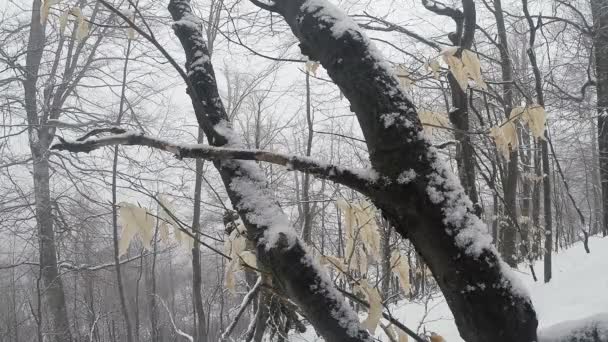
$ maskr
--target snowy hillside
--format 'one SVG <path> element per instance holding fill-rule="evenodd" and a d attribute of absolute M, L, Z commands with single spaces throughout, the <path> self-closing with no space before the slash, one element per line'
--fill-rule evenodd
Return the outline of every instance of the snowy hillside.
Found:
<path fill-rule="evenodd" d="M 608 251 L 608 238 L 591 237 L 589 242 L 591 253 L 586 254 L 581 243 L 576 244 L 569 248 L 553 255 L 553 280 L 547 284 L 542 283 L 543 263 L 539 260 L 535 265 L 535 271 L 540 278 L 538 282 L 534 282 L 527 266 L 522 265 L 518 274 L 529 289 L 539 320 L 539 330 L 563 322 L 582 319 L 598 314 L 608 312 Z M 425 303 L 410 303 L 402 302 L 392 308 L 392 314 L 413 330 L 435 332 L 443 336 L 447 342 L 462 342 L 449 309 L 443 298 L 439 297 L 427 302 L 425 311 Z M 309 329 L 306 335 L 291 338 L 292 341 L 323 341 L 315 336 L 313 329 Z"/>

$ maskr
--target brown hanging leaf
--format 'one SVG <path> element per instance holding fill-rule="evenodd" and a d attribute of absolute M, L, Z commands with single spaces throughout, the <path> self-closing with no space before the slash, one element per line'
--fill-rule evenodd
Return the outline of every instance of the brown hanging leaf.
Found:
<path fill-rule="evenodd" d="M 251 268 L 257 268 L 257 256 L 251 251 L 242 251 L 238 256 L 240 269 L 245 270 Z"/>
<path fill-rule="evenodd" d="M 241 258 L 241 254 L 246 250 L 246 238 L 240 233 L 238 229 L 234 229 L 224 242 L 224 253 L 230 256 L 231 260 L 226 267 L 224 281 L 225 286 L 234 294 L 235 293 L 236 277 L 235 273 L 241 269 L 242 269 Z"/>
<path fill-rule="evenodd" d="M 315 76 L 317 75 L 317 71 L 320 65 L 320 63 L 315 61 L 307 61 L 306 64 L 306 69 L 309 74 L 311 74 L 311 73 Z"/>
<path fill-rule="evenodd" d="M 147 213 L 146 209 L 127 203 L 123 202 L 119 204 L 118 217 L 119 222 L 122 227 L 122 230 L 119 242 L 119 256 L 124 255 L 127 251 L 131 241 L 135 235 L 139 234 L 141 238 L 145 248 L 150 249 L 150 242 L 153 238 L 154 222 L 153 217 Z"/>
<path fill-rule="evenodd" d="M 475 83 L 477 87 L 483 89 L 487 89 L 487 86 L 483 80 L 481 70 L 480 62 L 476 54 L 469 50 L 465 49 L 462 51 L 462 55 L 461 59 L 466 69 L 467 74 Z"/>
<path fill-rule="evenodd" d="M 41 2 L 40 11 L 40 24 L 43 25 L 46 23 L 51 6 L 52 6 L 59 3 L 59 0 L 44 0 Z"/>
<path fill-rule="evenodd" d="M 362 327 L 366 329 L 373 335 L 380 321 L 382 314 L 382 300 L 377 288 L 371 287 L 368 283 L 366 279 L 362 279 L 358 288 L 361 292 L 365 294 L 366 300 L 369 303 L 368 314 L 365 320 L 361 323 Z"/>
<path fill-rule="evenodd" d="M 468 86 L 468 82 L 469 78 L 473 80 L 478 88 L 486 89 L 487 87 L 482 77 L 480 63 L 476 55 L 471 51 L 466 49 L 462 49 L 460 58 L 456 56 L 461 48 L 456 46 L 445 49 L 440 53 L 444 61 L 449 67 L 452 74 L 462 90 L 466 90 Z"/>
<path fill-rule="evenodd" d="M 410 74 L 405 65 L 401 64 L 397 66 L 396 70 L 396 74 L 398 78 L 400 85 L 400 87 L 404 90 L 406 90 L 410 88 L 413 83 L 413 82 L 410 77 Z"/>
<path fill-rule="evenodd" d="M 224 284 L 233 295 L 236 291 L 236 279 L 235 270 L 237 262 L 234 258 L 227 264 L 225 272 L 224 280 Z"/>
<path fill-rule="evenodd" d="M 86 21 L 85 17 L 82 13 L 81 9 L 78 7 L 74 7 L 71 11 L 73 15 L 77 16 L 77 22 L 78 22 L 76 30 L 76 34 L 75 36 L 76 40 L 81 41 L 86 38 L 89 32 L 89 26 L 87 22 Z"/>
<path fill-rule="evenodd" d="M 69 17 L 69 11 L 67 10 L 63 12 L 59 19 L 59 32 L 62 36 L 66 28 Z"/>
<path fill-rule="evenodd" d="M 347 272 L 348 268 L 345 264 L 343 259 L 335 256 L 327 255 L 328 256 L 324 256 L 320 257 L 321 263 L 323 265 L 325 265 L 333 268 L 340 273 L 344 274 Z"/>
<path fill-rule="evenodd" d="M 423 129 L 429 134 L 433 134 L 435 132 L 440 128 L 436 126 L 450 128 L 450 123 L 449 118 L 444 114 L 434 112 L 426 110 L 419 110 L 418 115 L 420 120 L 423 125 Z"/>
<path fill-rule="evenodd" d="M 514 120 L 522 117 L 526 109 L 526 107 L 514 107 L 511 111 L 510 115 L 509 116 L 509 120 Z"/>
<path fill-rule="evenodd" d="M 450 71 L 456 80 L 459 85 L 460 89 L 466 90 L 468 86 L 468 77 L 466 72 L 465 67 L 461 59 L 453 55 L 458 52 L 458 47 L 452 47 L 446 49 L 441 52 L 444 62 L 448 65 Z"/>
<path fill-rule="evenodd" d="M 374 260 L 378 261 L 381 259 L 380 252 L 381 249 L 380 244 L 380 238 L 379 229 L 377 225 L 375 210 L 371 203 L 367 202 L 363 202 L 359 206 L 354 208 L 356 217 L 360 228 L 360 233 L 361 239 L 368 253 Z"/>
<path fill-rule="evenodd" d="M 544 134 L 545 130 L 546 118 L 546 114 L 545 110 L 542 106 L 535 104 L 528 106 L 522 116 L 522 121 L 529 126 L 532 135 L 536 138 L 540 138 L 545 140 Z"/>
<path fill-rule="evenodd" d="M 499 126 L 490 128 L 490 132 L 489 134 L 494 140 L 498 150 L 499 150 L 505 159 L 510 160 L 510 155 L 511 151 L 517 149 L 518 144 L 517 129 L 515 124 L 513 120 L 509 120 Z"/>
<path fill-rule="evenodd" d="M 436 59 L 431 59 L 426 65 L 427 70 L 431 71 L 433 73 L 433 77 L 436 79 L 439 79 L 440 64 L 439 63 Z"/>
<path fill-rule="evenodd" d="M 134 28 L 129 25 L 129 26 L 126 31 L 127 35 L 127 38 L 130 40 L 134 40 L 135 38 L 135 34 L 136 32 Z M 130 14 L 129 17 L 130 20 L 133 24 L 135 21 L 135 14 Z"/>
<path fill-rule="evenodd" d="M 446 342 L 446 341 L 442 336 L 437 334 L 434 332 L 431 333 L 430 341 L 433 342 Z"/>
<path fill-rule="evenodd" d="M 172 204 L 169 200 L 165 195 L 159 195 L 160 208 L 158 215 L 161 222 L 161 227 L 160 231 L 161 235 L 161 240 L 165 232 L 168 236 L 168 227 L 172 225 L 174 234 L 176 240 L 181 243 L 186 242 L 182 235 L 186 235 L 179 230 L 179 224 L 175 220 L 173 216 L 175 212 L 173 208 Z"/>
<path fill-rule="evenodd" d="M 396 327 L 395 331 L 396 330 L 399 337 L 398 342 L 408 342 L 409 338 L 407 334 L 402 330 L 400 328 Z"/>
<path fill-rule="evenodd" d="M 391 255 L 390 264 L 391 262 L 391 270 L 399 279 L 400 284 L 404 292 L 407 293 L 410 291 L 409 272 L 409 267 L 405 258 L 404 259 L 399 250 L 394 250 Z"/>

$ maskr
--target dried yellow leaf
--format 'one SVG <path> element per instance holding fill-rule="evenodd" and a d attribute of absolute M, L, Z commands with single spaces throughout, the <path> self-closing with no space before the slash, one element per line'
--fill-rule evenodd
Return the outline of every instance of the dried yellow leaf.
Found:
<path fill-rule="evenodd" d="M 437 334 L 434 332 L 431 333 L 430 341 L 433 342 L 446 342 L 446 341 L 442 336 Z"/>
<path fill-rule="evenodd" d="M 239 266 L 244 270 L 247 268 L 257 268 L 257 256 L 251 251 L 242 251 L 238 256 L 239 262 Z"/>
<path fill-rule="evenodd" d="M 360 236 L 367 252 L 374 260 L 379 261 L 381 257 L 380 254 L 381 247 L 380 246 L 380 238 L 379 229 L 377 225 L 375 210 L 371 203 L 367 202 L 364 202 L 360 205 L 354 207 L 355 211 L 355 215 L 360 231 Z"/>
<path fill-rule="evenodd" d="M 407 334 L 402 330 L 400 328 L 396 327 L 395 331 L 396 330 L 399 337 L 398 340 L 398 342 L 408 342 L 409 338 Z"/>
<path fill-rule="evenodd" d="M 394 250 L 391 255 L 390 264 L 391 262 L 391 270 L 399 279 L 400 284 L 404 292 L 407 293 L 410 291 L 409 270 L 409 266 L 406 259 L 402 256 L 399 250 Z"/>
<path fill-rule="evenodd" d="M 234 229 L 229 236 L 225 241 L 225 254 L 229 255 L 233 259 L 237 259 L 241 253 L 245 251 L 246 247 L 246 238 L 236 229 Z"/>
<path fill-rule="evenodd" d="M 540 138 L 544 140 L 544 136 L 546 120 L 546 113 L 543 107 L 536 104 L 534 104 L 527 107 L 522 116 L 522 121 L 528 125 L 532 134 L 536 138 Z"/>
<path fill-rule="evenodd" d="M 225 272 L 224 281 L 224 285 L 228 288 L 230 292 L 234 294 L 236 289 L 236 274 L 235 276 L 236 267 L 235 267 L 238 261 L 234 259 L 227 264 Z"/>
<path fill-rule="evenodd" d="M 175 238 L 179 243 L 185 242 L 185 238 L 182 236 L 186 236 L 179 228 L 179 224 L 175 220 L 173 216 L 175 212 L 173 208 L 172 204 L 169 200 L 165 195 L 159 195 L 160 208 L 159 211 L 158 216 L 161 222 L 161 227 L 162 227 L 160 231 L 161 235 L 161 240 L 166 232 L 168 236 L 168 226 L 172 226 Z"/>
<path fill-rule="evenodd" d="M 432 59 L 426 64 L 427 70 L 429 70 L 433 73 L 433 77 L 436 79 L 439 79 L 440 64 L 439 63 L 436 59 Z"/>
<path fill-rule="evenodd" d="M 43 0 L 40 7 L 40 24 L 43 25 L 46 23 L 51 6 L 52 6 L 59 3 L 59 0 Z"/>
<path fill-rule="evenodd" d="M 66 28 L 69 17 L 69 11 L 65 10 L 60 17 L 59 22 L 59 31 L 62 36 L 64 31 L 65 31 L 65 26 Z"/>
<path fill-rule="evenodd" d="M 466 69 L 468 77 L 469 77 L 475 81 L 477 87 L 483 89 L 487 89 L 487 86 L 483 80 L 481 73 L 481 69 L 480 62 L 476 54 L 469 50 L 463 49 L 461 59 Z"/>
<path fill-rule="evenodd" d="M 493 138 L 498 149 L 504 157 L 505 159 L 510 160 L 510 153 L 517 149 L 518 144 L 517 129 L 515 124 L 513 120 L 509 120 L 499 126 L 490 128 L 490 132 L 489 135 Z"/>
<path fill-rule="evenodd" d="M 420 120 L 423 125 L 423 129 L 429 134 L 436 132 L 439 128 L 436 126 L 443 127 L 450 127 L 450 123 L 449 119 L 447 115 L 426 110 L 419 110 L 418 115 Z"/>
<path fill-rule="evenodd" d="M 366 300 L 369 303 L 368 314 L 365 320 L 361 323 L 362 327 L 366 329 L 373 335 L 380 321 L 382 314 L 382 300 L 377 288 L 371 287 L 368 283 L 366 279 L 363 279 L 358 286 L 358 288 L 361 292 L 365 294 Z"/>
<path fill-rule="evenodd" d="M 462 49 L 458 46 L 454 46 L 446 49 L 441 52 L 444 61 L 449 67 L 452 74 L 463 91 L 467 90 L 469 78 L 473 80 L 478 88 L 486 89 L 487 86 L 483 80 L 481 73 L 481 69 L 479 60 L 475 54 L 471 51 L 466 49 Z M 456 56 L 458 53 L 461 49 L 460 57 Z"/>
<path fill-rule="evenodd" d="M 80 8 L 79 7 L 75 7 L 71 9 L 71 13 L 77 17 L 77 25 L 75 38 L 79 41 L 83 40 L 88 35 L 89 31 L 89 26 Z"/>
<path fill-rule="evenodd" d="M 125 202 L 119 204 L 118 217 L 119 222 L 122 227 L 122 230 L 119 242 L 119 256 L 125 254 L 134 236 L 139 234 L 142 240 L 144 247 L 148 249 L 150 248 L 150 242 L 153 237 L 154 221 L 152 216 L 144 209 L 129 203 L 123 203 Z"/>
<path fill-rule="evenodd" d="M 136 32 L 134 28 L 129 25 L 129 26 L 126 31 L 127 37 L 130 40 L 134 40 L 135 38 L 135 34 Z M 132 14 L 129 19 L 133 24 L 135 21 L 135 14 Z"/>
<path fill-rule="evenodd" d="M 311 74 L 311 73 L 316 76 L 317 75 L 317 71 L 320 65 L 320 63 L 315 61 L 307 61 L 306 64 L 306 69 L 309 74 Z"/>
<path fill-rule="evenodd" d="M 405 65 L 401 64 L 397 66 L 396 70 L 396 74 L 398 78 L 400 85 L 401 88 L 405 90 L 409 89 L 413 83 L 413 82 L 410 77 L 410 74 Z"/>
<path fill-rule="evenodd" d="M 511 111 L 510 115 L 509 116 L 509 120 L 514 120 L 520 118 L 522 118 L 522 116 L 524 113 L 526 109 L 525 107 L 514 107 Z"/>
<path fill-rule="evenodd" d="M 340 273 L 344 274 L 347 272 L 348 268 L 345 264 L 343 259 L 335 256 L 327 255 L 328 256 L 323 256 L 320 258 L 321 262 L 321 264 L 328 266 L 330 266 Z"/>

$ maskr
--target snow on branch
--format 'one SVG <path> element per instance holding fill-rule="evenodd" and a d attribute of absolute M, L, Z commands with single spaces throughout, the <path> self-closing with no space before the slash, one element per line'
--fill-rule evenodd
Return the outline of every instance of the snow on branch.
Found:
<path fill-rule="evenodd" d="M 244 297 L 239 307 L 236 315 L 231 323 L 222 334 L 220 340 L 222 341 L 226 341 L 236 326 L 240 318 L 247 307 L 251 303 L 258 291 L 262 283 L 263 279 L 261 275 L 260 275 L 254 286 L 251 289 Z"/>
<path fill-rule="evenodd" d="M 345 185 L 363 193 L 368 193 L 371 186 L 379 180 L 376 174 L 372 169 L 351 169 L 329 164 L 306 157 L 261 150 L 252 150 L 235 148 L 217 147 L 199 144 L 176 144 L 160 139 L 148 136 L 140 132 L 128 131 L 118 128 L 108 128 L 95 130 L 74 141 L 69 141 L 59 137 L 60 142 L 50 146 L 52 150 L 68 151 L 77 153 L 82 152 L 87 153 L 105 146 L 126 145 L 145 146 L 172 153 L 177 159 L 190 158 L 200 158 L 208 160 L 250 160 L 261 161 L 284 166 L 291 170 L 295 170 L 312 174 L 318 177 L 330 180 Z M 104 132 L 111 132 L 115 134 L 97 138 L 92 136 Z"/>
<path fill-rule="evenodd" d="M 97 265 L 93 265 L 81 264 L 78 265 L 68 261 L 62 261 L 58 262 L 58 268 L 72 271 L 96 271 L 101 270 L 112 267 L 115 267 L 115 263 L 111 262 Z M 40 266 L 39 262 L 28 261 L 24 261 L 19 263 L 7 265 L 0 265 L 0 270 L 14 268 L 22 266 Z M 149 253 L 145 253 L 137 256 L 120 261 L 119 266 L 142 258 L 151 254 Z"/>

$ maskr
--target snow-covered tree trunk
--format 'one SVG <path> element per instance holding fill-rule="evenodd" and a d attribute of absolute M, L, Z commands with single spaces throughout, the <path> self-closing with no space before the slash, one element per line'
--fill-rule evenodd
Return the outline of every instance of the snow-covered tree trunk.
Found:
<path fill-rule="evenodd" d="M 219 160 L 214 163 L 220 174 L 233 205 L 237 210 L 247 229 L 248 237 L 256 243 L 257 257 L 266 270 L 272 273 L 274 285 L 284 291 L 292 300 L 298 304 L 307 318 L 327 341 L 371 341 L 369 334 L 359 326 L 358 318 L 346 303 L 342 295 L 335 289 L 326 275 L 321 272 L 316 262 L 307 252 L 267 187 L 263 172 L 255 162 L 247 161 Z M 189 0 L 171 0 L 169 6 L 169 10 L 174 20 L 174 30 L 181 43 L 186 55 L 186 67 L 189 90 L 199 125 L 203 130 L 210 144 L 216 146 L 238 147 L 242 145 L 232 128 L 218 92 L 214 72 L 203 36 L 200 21 L 192 13 Z"/>
<path fill-rule="evenodd" d="M 271 4 L 254 2 L 262 7 L 281 14 L 299 40 L 302 52 L 311 59 L 320 61 L 330 76 L 349 100 L 361 126 L 370 154 L 371 163 L 378 174 L 376 185 L 369 195 L 402 236 L 410 239 L 432 271 L 453 313 L 462 337 L 469 342 L 536 341 L 537 320 L 532 304 L 491 244 L 491 238 L 485 234 L 486 228 L 473 211 L 472 206 L 457 178 L 441 160 L 424 135 L 414 106 L 405 96 L 391 70 L 369 40 L 349 17 L 326 1 L 320 0 L 276 0 Z M 413 174 L 417 176 L 403 181 L 402 173 Z"/>

